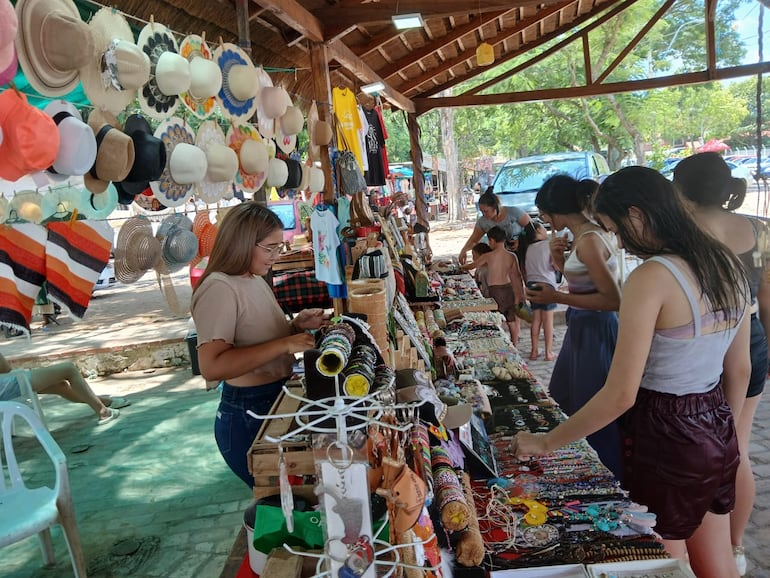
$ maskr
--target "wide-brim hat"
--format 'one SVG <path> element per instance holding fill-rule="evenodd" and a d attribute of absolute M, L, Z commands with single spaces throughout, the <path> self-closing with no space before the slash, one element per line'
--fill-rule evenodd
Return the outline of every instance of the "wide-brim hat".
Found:
<path fill-rule="evenodd" d="M 301 176 L 300 183 L 297 190 L 303 191 L 308 189 L 310 182 L 311 166 L 305 163 L 302 163 L 301 168 Z"/>
<path fill-rule="evenodd" d="M 137 97 L 137 90 L 147 83 L 150 73 L 150 62 L 148 57 L 134 42 L 134 37 L 130 26 L 123 15 L 112 8 L 104 7 L 94 14 L 88 24 L 94 43 L 94 52 L 87 65 L 80 69 L 80 78 L 86 95 L 94 106 L 116 114 L 126 108 Z"/>
<path fill-rule="evenodd" d="M 193 222 L 193 227 L 192 231 L 196 236 L 198 240 L 198 251 L 194 259 L 189 263 L 192 268 L 199 263 L 206 257 L 211 256 L 218 231 L 218 226 L 212 223 L 210 219 L 210 214 L 208 210 L 198 211 Z"/>
<path fill-rule="evenodd" d="M 238 158 L 236 152 L 226 145 L 226 136 L 216 121 L 205 121 L 199 126 L 196 138 L 196 145 L 207 154 L 207 171 L 205 177 L 195 185 L 195 194 L 199 199 L 208 204 L 215 203 L 221 199 L 224 193 L 231 185 L 238 170 Z M 219 178 L 226 175 L 224 180 Z"/>
<path fill-rule="evenodd" d="M 169 52 L 178 55 L 178 45 L 172 33 L 163 24 L 149 23 L 141 30 L 136 45 L 148 56 L 150 63 L 150 73 L 148 82 L 138 91 L 138 99 L 142 111 L 150 117 L 161 120 L 171 117 L 175 112 L 181 101 L 179 94 L 164 94 L 161 90 L 158 83 L 158 64 L 164 53 Z"/>
<path fill-rule="evenodd" d="M 115 275 L 117 280 L 123 283 L 132 283 L 138 280 L 147 271 L 157 266 L 161 258 L 161 244 L 153 233 L 150 221 L 146 217 L 136 216 L 128 219 L 122 226 L 119 231 L 114 250 L 115 257 L 114 264 Z"/>
<path fill-rule="evenodd" d="M 162 273 L 172 273 L 181 269 L 192 261 L 198 253 L 198 239 L 192 230 L 194 224 L 186 215 L 178 213 L 167 216 L 158 228 L 156 237 L 161 244 L 161 259 L 156 268 Z"/>
<path fill-rule="evenodd" d="M 284 133 L 280 122 L 275 122 L 275 130 L 274 139 L 277 147 L 284 153 L 288 155 L 296 149 L 297 135 L 288 135 Z"/>
<path fill-rule="evenodd" d="M 212 51 L 203 37 L 196 35 L 189 35 L 184 38 L 179 47 L 179 54 L 190 62 L 191 79 L 190 89 L 180 95 L 184 106 L 197 117 L 204 119 L 208 117 L 213 113 L 216 106 L 216 96 L 222 88 L 222 74 L 221 70 L 214 60 Z"/>
<path fill-rule="evenodd" d="M 18 0 L 16 7 L 19 29 L 15 42 L 17 55 L 29 84 L 42 95 L 52 97 L 62 96 L 70 92 L 77 86 L 79 79 L 79 69 L 87 63 L 94 51 L 92 35 L 88 27 L 81 19 L 75 3 L 71 0 Z"/>
<path fill-rule="evenodd" d="M 57 215 L 66 216 L 76 210 L 81 213 L 86 204 L 91 193 L 81 187 L 71 186 L 64 186 L 52 187 L 42 196 L 41 209 L 44 220 Z"/>
<path fill-rule="evenodd" d="M 143 116 L 136 114 L 126 118 L 123 127 L 123 131 L 130 136 L 134 144 L 135 155 L 134 162 L 130 172 L 123 181 L 115 183 L 118 191 L 120 203 L 130 204 L 134 197 L 150 187 L 150 182 L 160 178 L 166 166 L 166 148 L 163 142 L 155 136 L 149 123 Z"/>
<path fill-rule="evenodd" d="M 448 405 L 440 399 L 431 380 L 430 375 L 415 369 L 402 369 L 396 371 L 396 396 L 398 403 L 408 403 L 422 401 L 427 401 L 424 405 L 427 411 L 421 411 L 421 416 L 428 421 L 443 425 L 448 429 L 455 429 L 469 422 L 472 416 L 473 409 L 471 404 Z"/>
<path fill-rule="evenodd" d="M 89 219 L 99 220 L 108 218 L 117 207 L 119 201 L 117 187 L 111 182 L 106 191 L 97 194 L 91 193 L 86 194 L 84 200 L 79 208 L 79 212 Z"/>
<path fill-rule="evenodd" d="M 257 107 L 258 126 L 260 134 L 267 139 L 273 138 L 275 133 L 275 119 L 269 116 L 265 110 L 260 93 L 258 100 Z M 261 67 L 257 71 L 257 75 L 263 91 L 273 86 L 272 80 L 267 72 Z"/>
<path fill-rule="evenodd" d="M 325 179 L 324 172 L 320 168 L 314 167 L 310 167 L 310 171 L 308 188 L 312 193 L 316 193 L 320 192 L 324 190 L 325 183 Z"/>
<path fill-rule="evenodd" d="M 248 55 L 239 47 L 230 43 L 223 43 L 214 50 L 214 59 L 222 72 L 222 86 L 216 97 L 224 115 L 234 121 L 248 121 L 257 109 L 261 84 L 257 75 L 257 71 Z M 246 87 L 245 94 L 254 94 L 245 98 L 238 98 L 244 96 L 244 87 L 239 85 L 253 83 L 253 85 Z M 250 76 L 253 70 L 253 78 Z"/>
<path fill-rule="evenodd" d="M 154 136 L 162 141 L 166 150 L 166 164 L 160 178 L 150 183 L 153 194 L 161 204 L 167 207 L 174 207 L 183 205 L 192 195 L 194 191 L 194 183 L 180 183 L 174 179 L 171 170 L 171 161 L 174 150 L 180 144 L 186 144 L 194 146 L 195 136 L 191 128 L 179 117 L 173 117 L 159 125 L 155 131 Z"/>
<path fill-rule="evenodd" d="M 106 190 L 110 182 L 117 182 L 125 179 L 134 165 L 134 159 L 135 153 L 132 139 L 121 130 L 120 124 L 116 117 L 106 111 L 95 109 L 89 114 L 88 123 L 95 136 L 97 145 L 97 152 L 95 162 L 89 172 L 84 175 L 84 184 L 91 193 L 100 193 Z"/>
<path fill-rule="evenodd" d="M 282 159 L 273 157 L 269 162 L 268 174 L 266 182 L 268 187 L 282 188 L 285 186 L 289 176 L 287 163 Z"/>
<path fill-rule="evenodd" d="M 254 125 L 246 124 L 241 124 L 236 126 L 231 126 L 227 133 L 226 140 L 228 146 L 232 149 L 240 156 L 243 143 L 248 140 L 252 140 L 264 144 L 262 138 Z M 267 178 L 267 170 L 251 174 L 246 172 L 239 165 L 239 169 L 235 177 L 235 182 L 238 187 L 244 191 L 253 192 L 261 188 Z"/>
<path fill-rule="evenodd" d="M 44 215 L 42 209 L 43 196 L 35 190 L 24 190 L 15 193 L 9 204 L 9 219 L 17 218 L 26 221 L 39 224 L 43 219 Z"/>
<path fill-rule="evenodd" d="M 25 95 L 14 90 L 6 90 L 0 93 L 0 127 L 2 127 L 2 138 L 0 142 L 0 178 L 13 182 L 28 174 L 46 169 L 52 165 L 57 156 L 59 144 L 59 134 L 53 119 L 40 110 L 30 105 Z"/>
<path fill-rule="evenodd" d="M 315 99 L 311 104 L 308 112 L 307 119 L 308 136 L 309 138 L 308 153 L 310 158 L 315 161 L 320 161 L 320 145 L 315 142 L 314 133 L 316 125 L 319 121 L 319 114 Z"/>
<path fill-rule="evenodd" d="M 85 124 L 79 111 L 69 102 L 62 100 L 55 100 L 48 104 L 44 110 L 56 123 L 59 134 L 59 146 L 56 158 L 52 166 L 47 170 L 57 178 L 85 175 L 95 163 L 97 152 L 97 145 L 94 133 L 89 126 Z"/>
<path fill-rule="evenodd" d="M 287 172 L 287 178 L 283 188 L 295 190 L 300 189 L 302 178 L 302 166 L 300 162 L 291 158 L 286 160 Z"/>

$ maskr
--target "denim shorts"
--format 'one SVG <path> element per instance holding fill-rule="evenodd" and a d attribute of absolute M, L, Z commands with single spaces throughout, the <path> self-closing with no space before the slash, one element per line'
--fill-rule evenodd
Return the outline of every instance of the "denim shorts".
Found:
<path fill-rule="evenodd" d="M 248 469 L 248 452 L 263 422 L 248 415 L 246 411 L 250 410 L 259 415 L 268 415 L 286 380 L 281 380 L 272 383 L 250 387 L 237 387 L 224 382 L 220 383 L 221 399 L 217 410 L 214 429 L 215 437 L 219 450 L 230 469 L 250 487 L 254 487 L 254 480 Z"/>
<path fill-rule="evenodd" d="M 557 308 L 557 304 L 555 303 L 544 304 L 536 303 L 530 303 L 532 311 L 540 310 L 547 311 L 552 311 Z"/>
<path fill-rule="evenodd" d="M 0 374 L 0 401 L 7 401 L 16 399 L 22 395 L 18 381 L 15 375 L 4 374 Z"/>
<path fill-rule="evenodd" d="M 750 349 L 751 363 L 751 374 L 746 398 L 755 397 L 763 392 L 767 378 L 768 366 L 768 344 L 764 329 L 757 314 L 751 314 L 751 321 Z"/>

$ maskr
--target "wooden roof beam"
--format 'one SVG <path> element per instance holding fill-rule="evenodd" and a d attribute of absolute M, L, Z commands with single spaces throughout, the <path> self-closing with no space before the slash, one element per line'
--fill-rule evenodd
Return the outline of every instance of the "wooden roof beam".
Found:
<path fill-rule="evenodd" d="M 283 22 L 310 40 L 316 42 L 322 42 L 325 40 L 323 23 L 295 0 L 251 0 L 255 3 L 276 15 Z"/>

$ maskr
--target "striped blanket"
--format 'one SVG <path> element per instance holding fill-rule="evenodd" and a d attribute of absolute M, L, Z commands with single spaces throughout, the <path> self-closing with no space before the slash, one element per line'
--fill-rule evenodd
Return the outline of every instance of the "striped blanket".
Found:
<path fill-rule="evenodd" d="M 11 225 L 0 225 L 0 326 L 22 331 L 29 336 L 32 311 L 35 300 L 46 278 L 45 248 L 47 233 L 45 228 L 37 224 L 29 223 L 16 223 Z"/>

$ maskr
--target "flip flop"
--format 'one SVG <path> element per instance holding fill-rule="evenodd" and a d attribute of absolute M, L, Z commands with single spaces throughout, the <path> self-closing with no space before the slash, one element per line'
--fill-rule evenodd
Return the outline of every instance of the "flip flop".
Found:
<path fill-rule="evenodd" d="M 132 404 L 127 398 L 118 397 L 104 396 L 111 400 L 111 404 L 107 407 L 114 409 L 118 409 L 126 407 Z"/>
<path fill-rule="evenodd" d="M 97 425 L 103 425 L 117 418 L 120 414 L 119 410 L 108 407 L 109 415 L 98 419 Z"/>

